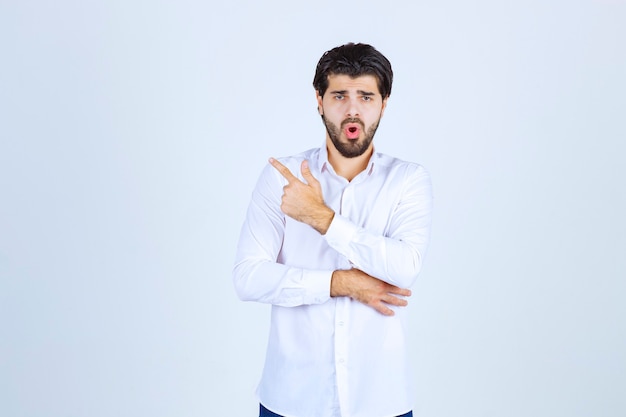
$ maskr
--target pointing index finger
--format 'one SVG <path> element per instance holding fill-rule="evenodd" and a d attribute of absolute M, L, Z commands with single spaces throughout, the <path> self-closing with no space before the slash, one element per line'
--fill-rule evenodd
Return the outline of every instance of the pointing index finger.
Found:
<path fill-rule="evenodd" d="M 286 180 L 290 183 L 295 180 L 298 180 L 291 172 L 287 167 L 274 158 L 269 158 L 269 162 Z"/>

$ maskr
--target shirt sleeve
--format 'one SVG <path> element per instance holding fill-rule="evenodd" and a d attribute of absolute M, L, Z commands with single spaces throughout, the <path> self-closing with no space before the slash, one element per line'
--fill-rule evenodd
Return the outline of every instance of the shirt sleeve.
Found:
<path fill-rule="evenodd" d="M 402 176 L 398 202 L 390 213 L 387 230 L 383 235 L 373 233 L 357 225 L 344 216 L 336 214 L 325 236 L 327 243 L 334 249 L 349 259 L 354 268 L 360 269 L 370 275 L 389 283 L 406 289 L 413 285 L 421 269 L 430 236 L 432 206 L 433 202 L 431 181 L 428 172 L 418 164 L 416 169 L 411 171 Z"/>
<path fill-rule="evenodd" d="M 263 171 L 254 190 L 244 223 L 241 230 L 233 273 L 234 286 L 239 298 L 245 301 L 255 301 L 289 307 L 326 302 L 330 297 L 330 283 L 333 270 L 315 270 L 293 267 L 276 262 L 283 243 L 285 225 L 285 216 L 280 209 L 283 187 L 285 183 L 273 167 L 268 165 Z"/>

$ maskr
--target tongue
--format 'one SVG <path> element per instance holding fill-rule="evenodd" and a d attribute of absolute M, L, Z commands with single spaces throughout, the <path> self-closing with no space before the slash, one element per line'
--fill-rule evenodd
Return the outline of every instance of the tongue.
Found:
<path fill-rule="evenodd" d="M 356 127 L 352 126 L 351 127 L 347 127 L 345 130 L 345 134 L 348 139 L 356 139 L 359 137 L 360 133 L 360 129 Z"/>

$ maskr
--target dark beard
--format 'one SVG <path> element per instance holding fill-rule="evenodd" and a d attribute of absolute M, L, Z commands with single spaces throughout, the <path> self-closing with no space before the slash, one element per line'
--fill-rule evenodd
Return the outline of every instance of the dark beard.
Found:
<path fill-rule="evenodd" d="M 331 122 L 330 122 L 322 115 L 323 122 L 330 138 L 337 151 L 344 157 L 351 158 L 357 157 L 363 155 L 367 150 L 372 142 L 380 121 L 380 119 L 365 132 L 365 128 L 363 122 L 359 119 L 354 118 L 346 119 L 342 122 L 341 128 L 339 128 Z M 350 140 L 346 143 L 342 143 L 340 139 L 342 128 L 346 123 L 358 123 L 360 124 L 365 135 L 362 141 Z"/>

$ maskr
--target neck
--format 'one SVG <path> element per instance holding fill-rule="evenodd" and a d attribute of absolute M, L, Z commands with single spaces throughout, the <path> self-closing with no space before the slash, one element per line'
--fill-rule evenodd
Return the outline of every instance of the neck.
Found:
<path fill-rule="evenodd" d="M 346 179 L 350 182 L 367 167 L 368 163 L 373 152 L 373 146 L 370 146 L 366 152 L 357 157 L 351 158 L 347 158 L 340 154 L 329 139 L 327 139 L 327 143 L 328 159 L 335 172 Z"/>

